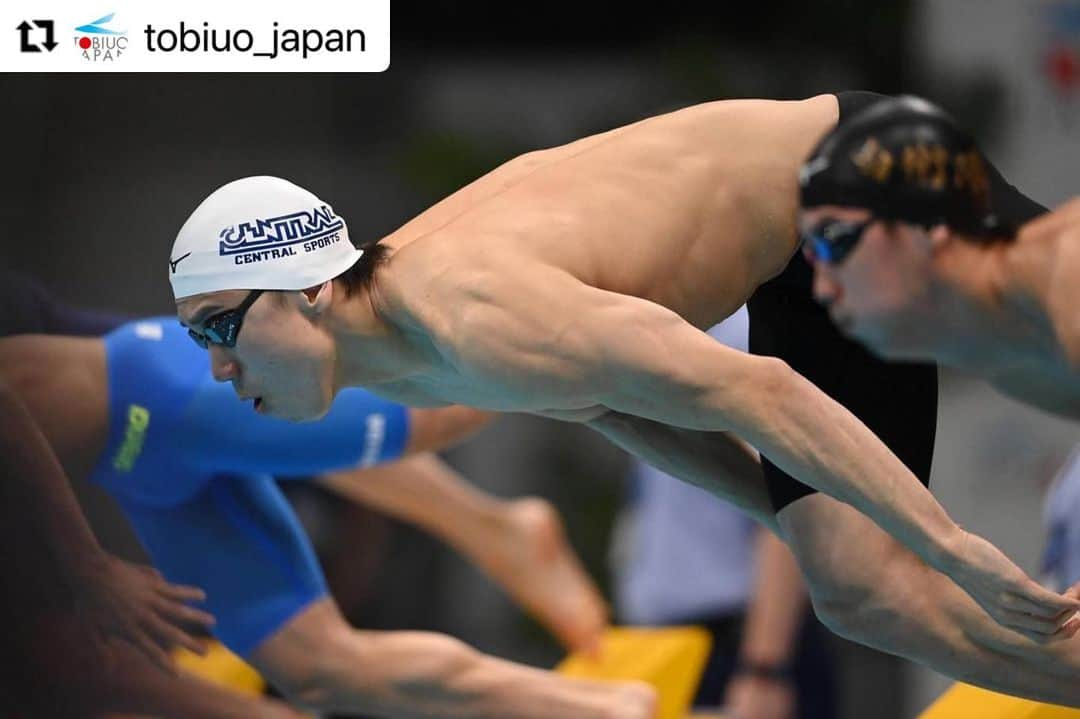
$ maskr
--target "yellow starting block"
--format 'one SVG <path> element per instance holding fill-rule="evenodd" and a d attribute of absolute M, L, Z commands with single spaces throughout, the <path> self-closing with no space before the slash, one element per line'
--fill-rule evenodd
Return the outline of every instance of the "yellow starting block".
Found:
<path fill-rule="evenodd" d="M 556 671 L 564 675 L 584 678 L 610 680 L 640 680 L 655 686 L 659 696 L 660 710 L 657 719 L 684 719 L 693 700 L 711 647 L 711 635 L 700 627 L 634 628 L 610 628 L 603 637 L 599 657 L 595 659 L 573 653 L 556 667 Z"/>
<path fill-rule="evenodd" d="M 201 656 L 182 648 L 176 650 L 173 655 L 180 669 L 213 683 L 236 691 L 240 693 L 255 696 L 263 694 L 266 688 L 265 682 L 256 670 L 230 651 L 218 641 L 211 640 L 206 642 L 206 654 Z"/>
<path fill-rule="evenodd" d="M 1080 719 L 1080 710 L 1036 702 L 993 692 L 962 683 L 956 683 L 920 715 L 918 719 Z"/>

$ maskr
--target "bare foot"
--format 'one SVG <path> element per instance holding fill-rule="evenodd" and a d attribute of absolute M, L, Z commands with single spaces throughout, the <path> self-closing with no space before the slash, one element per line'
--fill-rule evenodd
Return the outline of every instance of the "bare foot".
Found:
<path fill-rule="evenodd" d="M 502 537 L 489 548 L 481 562 L 484 570 L 540 621 L 570 650 L 592 653 L 598 651 L 600 639 L 608 621 L 608 609 L 599 591 L 584 570 L 578 558 L 566 540 L 560 518 L 550 503 L 538 498 L 527 498 L 509 502 L 500 524 Z"/>

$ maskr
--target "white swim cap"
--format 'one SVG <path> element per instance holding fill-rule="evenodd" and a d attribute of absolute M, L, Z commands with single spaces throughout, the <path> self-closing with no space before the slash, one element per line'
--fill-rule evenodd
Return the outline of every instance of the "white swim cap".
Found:
<path fill-rule="evenodd" d="M 350 241 L 344 220 L 335 215 L 331 206 L 297 185 L 277 177 L 258 176 L 239 179 L 217 189 L 196 208 L 181 228 L 175 240 L 170 258 L 170 279 L 176 300 L 198 294 L 237 289 L 299 290 L 318 285 L 337 276 L 350 267 L 363 254 Z"/>

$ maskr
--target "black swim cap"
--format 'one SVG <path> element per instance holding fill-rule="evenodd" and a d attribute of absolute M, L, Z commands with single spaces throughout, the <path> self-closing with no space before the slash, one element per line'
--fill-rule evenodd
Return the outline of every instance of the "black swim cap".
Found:
<path fill-rule="evenodd" d="M 1002 222 L 991 206 L 988 164 L 971 136 L 959 128 L 943 110 L 922 99 L 908 96 L 886 99 L 842 121 L 824 137 L 799 172 L 802 208 L 829 205 L 867 208 L 878 218 L 912 223 L 928 228 L 941 224 L 970 235 L 987 238 L 1013 235 L 1016 228 Z"/>

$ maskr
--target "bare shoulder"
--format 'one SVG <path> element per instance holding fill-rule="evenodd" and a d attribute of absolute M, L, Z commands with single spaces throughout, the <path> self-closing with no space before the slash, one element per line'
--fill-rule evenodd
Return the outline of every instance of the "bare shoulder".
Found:
<path fill-rule="evenodd" d="M 589 287 L 565 271 L 497 242 L 482 243 L 483 252 L 465 251 L 469 245 L 444 236 L 445 244 L 422 259 L 412 259 L 395 269 L 396 296 L 408 318 L 428 336 L 446 364 L 474 397 L 479 391 L 485 407 L 530 410 L 564 405 L 578 390 L 583 371 L 580 365 L 585 354 L 578 325 L 583 317 L 581 302 Z M 406 248 L 414 254 L 424 253 L 431 236 Z"/>

